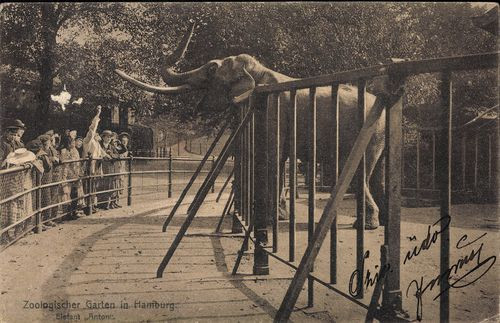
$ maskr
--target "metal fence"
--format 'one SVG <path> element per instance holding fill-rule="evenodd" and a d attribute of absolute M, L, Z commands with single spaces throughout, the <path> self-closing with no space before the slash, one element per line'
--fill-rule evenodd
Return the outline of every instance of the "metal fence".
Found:
<path fill-rule="evenodd" d="M 238 153 L 235 160 L 235 202 L 238 217 L 246 232 L 245 243 L 249 238 L 255 244 L 253 274 L 269 274 L 269 256 L 297 270 L 275 318 L 275 322 L 284 322 L 288 320 L 303 286 L 307 280 L 308 306 L 314 306 L 314 283 L 319 283 L 368 310 L 366 321 L 372 321 L 375 317 L 389 321 L 404 319 L 400 280 L 401 258 L 401 223 L 403 132 L 402 127 L 403 93 L 405 78 L 424 73 L 441 73 L 440 95 L 442 110 L 440 121 L 441 127 L 437 133 L 435 164 L 436 185 L 440 193 L 440 215 L 445 218 L 450 216 L 452 177 L 452 74 L 458 71 L 496 68 L 498 64 L 498 53 L 413 61 L 395 61 L 388 64 L 328 75 L 256 87 L 247 105 L 242 107 Z M 364 237 L 364 227 L 366 215 L 366 201 L 364 180 L 367 176 L 364 154 L 375 130 L 376 122 L 384 111 L 386 120 L 385 157 L 385 195 L 383 203 L 388 211 L 384 226 L 384 240 L 380 248 L 380 268 L 379 277 L 369 304 L 359 302 L 364 296 L 364 262 L 366 249 Z M 318 87 L 331 87 L 331 108 L 333 116 L 331 142 L 334 148 L 334 161 L 331 166 L 335 175 L 332 194 L 318 222 L 315 222 L 317 134 L 317 108 L 316 95 Z M 356 195 L 356 271 L 359 275 L 355 284 L 355 295 L 348 295 L 337 288 L 337 232 L 336 211 L 353 179 Z M 296 249 L 296 225 L 295 210 L 297 183 L 297 122 L 307 123 L 308 167 L 307 185 L 308 193 L 307 247 L 298 267 L 294 264 Z M 339 84 L 358 84 L 358 119 L 352 126 L 360 131 L 341 172 L 339 165 Z M 286 102 L 290 120 L 289 137 L 289 158 L 290 218 L 287 230 L 279 230 L 280 192 L 283 180 L 280 175 L 283 149 L 280 138 L 280 100 Z M 315 260 L 328 233 L 330 237 L 329 281 L 319 278 L 315 273 Z M 441 277 L 446 277 L 450 262 L 450 234 L 446 227 L 446 221 L 441 221 L 440 266 Z M 370 111 L 366 112 L 365 96 L 368 81 L 376 81 L 380 77 L 385 80 L 385 89 L 377 94 L 377 99 Z M 445 278 L 440 283 L 440 318 L 443 323 L 449 321 L 449 283 Z M 298 90 L 308 89 L 308 102 L 300 108 L 307 110 L 307 120 L 297 120 L 298 102 Z M 283 240 L 281 231 L 288 231 Z M 270 221 L 272 226 L 268 233 L 267 225 Z M 244 242 L 241 251 L 248 249 Z"/>
<path fill-rule="evenodd" d="M 184 188 L 202 159 L 171 157 L 131 157 L 122 159 L 106 160 L 84 159 L 63 162 L 55 166 L 49 172 L 41 172 L 31 164 L 0 170 L 0 251 L 30 232 L 42 233 L 42 225 L 50 221 L 61 221 L 76 211 L 82 211 L 87 215 L 91 213 L 92 209 L 113 201 L 123 205 L 128 205 L 172 197 Z M 232 160 L 223 168 L 221 177 L 211 188 L 212 193 L 224 185 L 232 170 Z M 212 157 L 200 171 L 206 175 L 213 165 L 216 156 Z M 193 183 L 194 192 L 202 185 L 203 177 Z"/>
<path fill-rule="evenodd" d="M 493 117 L 485 120 L 480 118 L 481 115 L 454 130 L 454 137 L 452 141 L 451 153 L 454 166 L 451 171 L 452 191 L 452 203 L 498 203 L 497 168 L 497 156 L 498 138 L 498 117 Z M 406 206 L 422 206 L 439 205 L 439 190 L 437 184 L 437 140 L 439 128 L 420 128 L 411 133 L 405 128 L 403 132 L 405 144 L 403 148 L 403 195 L 406 199 Z M 487 110 L 484 114 L 498 109 L 498 105 Z"/>

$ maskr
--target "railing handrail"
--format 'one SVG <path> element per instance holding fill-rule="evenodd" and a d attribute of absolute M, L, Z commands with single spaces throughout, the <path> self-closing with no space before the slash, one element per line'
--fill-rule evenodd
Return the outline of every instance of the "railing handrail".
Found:
<path fill-rule="evenodd" d="M 456 71 L 482 69 L 492 68 L 498 66 L 498 58 L 499 52 L 492 52 L 459 56 L 436 58 L 420 60 L 396 62 L 340 72 L 295 80 L 273 84 L 260 85 L 255 88 L 255 93 L 268 93 L 279 92 L 302 89 L 314 87 L 329 86 L 335 83 L 348 83 L 362 79 L 368 79 L 384 75 L 397 75 L 404 76 L 428 73 L 442 72 L 447 70 Z"/>

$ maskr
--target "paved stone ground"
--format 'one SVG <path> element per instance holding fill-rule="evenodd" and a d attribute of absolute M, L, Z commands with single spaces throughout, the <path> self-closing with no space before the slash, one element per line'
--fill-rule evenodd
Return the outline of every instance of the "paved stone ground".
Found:
<path fill-rule="evenodd" d="M 185 207 L 173 221 L 166 234 L 161 232 L 162 223 L 175 200 L 152 200 L 130 207 L 102 212 L 70 222 L 66 222 L 39 235 L 31 234 L 1 253 L 0 264 L 2 272 L 0 284 L 0 322 L 57 322 L 61 321 L 142 322 L 184 321 L 191 322 L 271 322 L 295 271 L 270 257 L 271 276 L 252 276 L 252 247 L 243 259 L 238 276 L 230 275 L 242 239 L 238 237 L 212 235 L 224 203 L 206 203 L 193 223 L 162 278 L 155 278 L 157 267 L 184 219 Z M 451 234 L 452 256 L 451 264 L 482 246 L 481 261 L 498 254 L 498 215 L 496 206 L 466 206 L 454 206 Z M 463 288 L 451 290 L 451 317 L 453 322 L 479 322 L 498 315 L 498 265 L 496 261 L 490 270 L 473 284 Z M 364 321 L 366 311 L 330 290 L 315 284 L 315 307 L 307 308 L 307 292 L 301 293 L 291 320 L 295 322 L 323 321 L 350 322 Z M 411 287 L 408 297 L 405 293 L 410 281 L 422 277 L 426 283 L 439 273 L 439 241 L 402 267 L 401 285 L 405 307 L 414 320 L 416 311 L 415 291 Z M 354 211 L 354 201 L 346 201 L 340 210 L 339 225 L 339 282 L 336 287 L 347 293 L 349 279 L 355 267 L 355 232 L 351 227 Z M 403 209 L 402 240 L 402 260 L 408 250 L 421 243 L 427 233 L 427 223 L 431 224 L 439 218 L 437 208 Z M 365 265 L 374 274 L 377 270 L 379 246 L 383 238 L 383 228 L 365 233 L 366 248 L 371 254 Z M 298 200 L 297 265 L 305 249 L 307 239 L 306 200 Z M 423 295 L 424 322 L 438 321 L 439 302 L 431 300 L 440 288 L 436 287 Z M 328 281 L 328 238 L 316 262 L 315 274 Z M 287 258 L 287 223 L 280 225 L 280 256 Z M 458 249 L 454 246 L 464 233 L 470 241 L 485 233 L 484 237 L 466 248 Z M 54 308 L 37 309 L 40 303 L 56 304 L 74 303 L 75 308 L 69 310 Z M 474 267 L 475 260 L 458 270 L 454 277 L 458 278 Z M 484 271 L 483 267 L 465 280 L 472 283 Z M 372 290 L 371 286 L 362 302 L 368 304 Z M 231 222 L 228 218 L 224 226 L 224 232 L 229 233 Z M 325 201 L 324 197 L 316 203 L 321 208 Z M 318 208 L 317 221 L 321 212 Z"/>

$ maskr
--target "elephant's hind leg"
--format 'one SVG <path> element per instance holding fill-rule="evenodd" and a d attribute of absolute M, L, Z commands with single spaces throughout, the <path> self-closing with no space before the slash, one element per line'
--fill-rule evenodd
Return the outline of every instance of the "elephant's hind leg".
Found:
<path fill-rule="evenodd" d="M 377 162 L 380 158 L 384 149 L 384 142 L 383 138 L 374 137 L 371 142 L 366 151 L 365 157 L 366 159 L 366 177 L 364 185 L 366 202 L 366 214 L 365 229 L 371 230 L 378 228 L 379 224 L 379 215 L 380 211 L 378 206 L 374 198 L 370 189 L 370 179 L 375 169 Z M 354 227 L 356 227 L 358 223 L 354 222 Z"/>

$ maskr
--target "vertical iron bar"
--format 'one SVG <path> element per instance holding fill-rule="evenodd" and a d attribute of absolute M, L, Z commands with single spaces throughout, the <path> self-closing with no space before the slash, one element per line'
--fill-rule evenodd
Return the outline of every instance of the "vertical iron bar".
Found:
<path fill-rule="evenodd" d="M 263 248 L 268 242 L 267 221 L 270 215 L 268 211 L 268 184 L 269 180 L 268 173 L 268 160 L 267 139 L 268 135 L 267 122 L 267 95 L 263 94 L 254 94 L 251 99 L 251 107 L 255 106 L 255 131 L 258 135 L 255 138 L 255 146 L 259 148 L 255 150 L 255 180 L 259 184 L 255 186 L 254 201 L 254 227 L 255 245 L 253 271 L 253 275 L 269 275 L 269 268 L 268 255 Z"/>
<path fill-rule="evenodd" d="M 244 149 L 243 153 L 245 154 L 245 167 L 244 171 L 245 181 L 245 187 L 244 191 L 245 197 L 245 209 L 248 226 L 250 223 L 250 126 L 251 120 L 246 126 L 244 130 Z M 249 109 L 249 105 L 247 104 L 247 105 Z"/>
<path fill-rule="evenodd" d="M 290 93 L 291 115 L 290 146 L 289 184 L 290 202 L 289 210 L 290 214 L 289 223 L 289 261 L 291 262 L 295 261 L 296 225 L 296 216 L 295 211 L 297 183 L 296 182 L 297 177 L 296 172 L 297 168 L 296 163 L 297 158 L 296 155 L 297 117 L 297 105 L 296 90 L 292 90 Z"/>
<path fill-rule="evenodd" d="M 169 151 L 168 170 L 168 198 L 171 198 L 172 196 L 172 172 L 173 168 L 172 161 L 173 163 L 172 155 L 172 151 L 170 147 Z"/>
<path fill-rule="evenodd" d="M 439 181 L 441 193 L 441 200 L 440 213 L 441 217 L 446 217 L 450 216 L 451 198 L 451 165 L 452 111 L 452 89 L 451 72 L 447 71 L 442 74 L 441 91 L 442 103 L 444 107 L 440 122 L 443 128 L 440 132 L 440 136 L 438 152 L 440 153 L 438 160 L 438 174 L 440 174 L 440 179 Z M 441 277 L 446 277 L 440 281 L 440 292 L 442 293 L 440 297 L 440 323 L 449 322 L 449 284 L 446 273 L 449 267 L 450 245 L 450 236 L 449 231 L 445 226 L 448 221 L 441 221 L 440 254 L 440 269 Z"/>
<path fill-rule="evenodd" d="M 359 273 L 357 283 L 357 289 L 358 293 L 355 297 L 361 299 L 364 297 L 363 283 L 364 271 L 363 265 L 364 261 L 364 233 L 366 209 L 365 198 L 366 165 L 365 164 L 365 152 L 358 167 L 357 176 L 356 203 L 356 215 L 357 219 L 356 221 L 357 225 L 356 230 L 356 268 Z M 366 113 L 365 100 L 366 84 L 366 80 L 358 80 L 358 129 L 361 130 L 365 121 Z"/>
<path fill-rule="evenodd" d="M 462 187 L 463 191 L 466 191 L 466 144 L 466 138 L 467 134 L 465 131 L 461 139 L 461 159 L 462 169 L 461 167 L 462 175 Z"/>
<path fill-rule="evenodd" d="M 128 160 L 128 188 L 127 205 L 130 206 L 131 206 L 132 202 L 132 174 L 133 156 L 130 156 Z"/>
<path fill-rule="evenodd" d="M 240 204 L 239 211 L 242 218 L 245 222 L 245 225 L 247 225 L 246 218 L 244 193 L 245 187 L 244 164 L 245 160 L 244 151 L 243 144 L 244 146 L 244 136 L 245 132 L 243 130 L 240 136 L 239 141 L 239 148 L 240 168 L 239 166 L 240 182 L 239 190 Z M 244 114 L 244 103 L 240 110 L 240 123 L 243 118 Z"/>
<path fill-rule="evenodd" d="M 279 194 L 280 188 L 279 186 L 280 182 L 280 113 L 280 103 L 279 94 L 271 94 L 269 97 L 271 102 L 270 105 L 270 112 L 272 115 L 272 120 L 274 123 L 274 129 L 272 129 L 271 138 L 271 146 L 270 152 L 273 156 L 270 156 L 272 166 L 270 176 L 272 176 L 271 183 L 272 183 L 271 192 L 271 201 L 272 205 L 271 208 L 273 219 L 273 243 L 272 250 L 274 253 L 278 252 L 279 218 L 279 202 L 280 198 Z"/>
<path fill-rule="evenodd" d="M 420 143 L 421 135 L 420 131 L 417 130 L 416 143 L 416 182 L 415 201 L 418 205 L 419 204 L 420 188 Z"/>
<path fill-rule="evenodd" d="M 492 175 L 492 141 L 491 139 L 492 135 L 490 134 L 488 134 L 488 188 L 491 189 Z"/>
<path fill-rule="evenodd" d="M 316 87 L 309 88 L 309 132 L 309 137 L 308 180 L 309 180 L 308 187 L 308 245 L 312 244 L 311 243 L 314 232 L 315 219 L 315 215 L 316 167 Z M 308 306 L 312 307 L 314 303 L 314 292 L 313 279 L 308 276 Z M 311 268 L 312 273 L 314 270 L 314 264 Z"/>
<path fill-rule="evenodd" d="M 36 226 L 35 233 L 41 233 L 42 231 L 42 223 L 41 212 L 39 211 L 41 207 L 41 200 L 42 200 L 41 196 L 41 191 L 42 189 L 40 188 L 41 184 L 41 180 L 42 174 L 41 174 L 37 171 L 35 171 L 35 176 L 36 186 L 37 188 L 35 192 L 35 209 L 37 210 L 36 219 Z"/>
<path fill-rule="evenodd" d="M 402 294 L 400 288 L 400 273 L 401 217 L 401 200 L 403 152 L 403 137 L 402 116 L 404 97 L 400 97 L 397 101 L 386 110 L 385 149 L 385 157 L 386 161 L 385 166 L 385 208 L 387 212 L 387 220 L 384 230 L 384 245 L 388 254 L 387 256 L 390 267 L 384 286 L 382 307 L 389 313 L 402 309 Z"/>
<path fill-rule="evenodd" d="M 250 143 L 249 154 L 249 179 L 250 189 L 248 201 L 249 205 L 250 226 L 253 226 L 254 216 L 254 205 L 255 183 L 255 176 L 254 178 L 255 171 L 254 166 L 255 168 L 255 135 L 254 131 L 255 125 L 255 115 L 252 115 L 250 122 L 249 139 Z M 253 97 L 249 97 L 249 105 L 251 106 L 253 103 Z"/>
<path fill-rule="evenodd" d="M 331 88 L 331 98 L 333 121 L 333 155 L 331 160 L 333 161 L 332 177 L 332 191 L 336 184 L 337 184 L 339 172 L 339 107 L 338 94 L 339 84 L 334 84 Z M 330 284 L 337 284 L 337 236 L 338 224 L 337 217 L 335 217 L 330 230 Z"/>
<path fill-rule="evenodd" d="M 435 189 L 436 187 L 436 131 L 434 130 L 432 130 L 432 189 Z"/>
<path fill-rule="evenodd" d="M 86 179 L 87 185 L 87 193 L 88 195 L 86 199 L 87 208 L 86 209 L 86 215 L 88 215 L 92 214 L 92 212 L 93 204 L 92 206 L 93 196 L 91 195 L 92 191 L 92 182 L 91 177 L 90 177 L 92 173 L 91 170 L 92 169 L 91 165 L 92 161 L 92 157 L 90 153 L 89 153 L 87 161 L 86 174 L 88 178 Z M 130 192 L 129 191 L 128 196 L 130 196 Z M 130 182 L 129 185 L 127 186 L 130 186 Z"/>
<path fill-rule="evenodd" d="M 476 132 L 474 136 L 474 160 L 474 190 L 475 194 L 477 192 L 478 180 L 478 133 Z"/>

